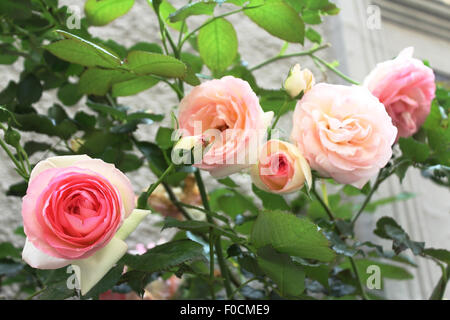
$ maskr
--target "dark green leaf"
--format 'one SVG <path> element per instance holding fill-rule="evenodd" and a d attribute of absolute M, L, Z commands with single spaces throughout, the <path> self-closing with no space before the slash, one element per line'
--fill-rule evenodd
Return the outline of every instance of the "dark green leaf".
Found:
<path fill-rule="evenodd" d="M 137 256 L 127 255 L 124 258 L 125 264 L 135 270 L 149 272 L 163 271 L 186 262 L 199 259 L 199 258 L 203 257 L 203 246 L 190 240 L 177 240 L 160 245 L 148 250 L 145 254 Z"/>
<path fill-rule="evenodd" d="M 290 208 L 286 201 L 282 196 L 264 191 L 258 188 L 253 184 L 252 189 L 255 194 L 259 198 L 262 200 L 264 208 L 270 210 L 290 210 Z"/>
<path fill-rule="evenodd" d="M 399 143 L 403 156 L 410 159 L 415 162 L 424 162 L 428 157 L 430 152 L 429 147 L 425 144 L 415 140 L 412 138 L 400 138 Z"/>
<path fill-rule="evenodd" d="M 305 287 L 304 281 L 305 279 L 305 273 L 302 266 L 292 261 L 289 255 L 276 252 L 273 248 L 268 246 L 258 250 L 258 264 L 263 271 L 275 282 L 282 296 L 287 297 L 294 297 L 299 295 L 304 291 Z"/>

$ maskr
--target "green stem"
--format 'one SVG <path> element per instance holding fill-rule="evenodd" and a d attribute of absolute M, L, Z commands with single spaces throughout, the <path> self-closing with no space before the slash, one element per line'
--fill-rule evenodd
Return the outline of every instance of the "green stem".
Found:
<path fill-rule="evenodd" d="M 447 284 L 450 278 L 450 266 L 444 267 L 446 266 L 441 266 L 442 270 L 442 275 L 435 287 L 429 299 L 430 300 L 442 300 L 444 295 Z"/>
<path fill-rule="evenodd" d="M 358 270 L 355 262 L 353 258 L 354 257 L 348 257 L 351 263 L 353 271 L 354 271 L 359 288 L 362 296 L 363 300 L 369 300 L 369 299 L 365 291 L 359 275 L 359 271 Z"/>
<path fill-rule="evenodd" d="M 215 277 L 214 273 L 215 269 L 214 246 L 214 236 L 213 229 L 209 227 L 209 245 L 210 265 L 210 284 L 211 296 L 214 301 L 216 299 L 214 287 Z"/>
<path fill-rule="evenodd" d="M 241 285 L 234 290 L 231 296 L 233 299 L 235 295 L 235 294 L 241 290 L 244 286 L 253 281 L 258 280 L 258 278 L 254 277 L 250 279 L 241 284 Z"/>
<path fill-rule="evenodd" d="M 357 220 L 364 210 L 369 203 L 376 190 L 377 190 L 381 182 L 384 181 L 385 177 L 384 179 L 381 178 L 383 170 L 384 169 L 381 169 L 377 176 L 376 180 L 374 184 L 374 185 L 369 193 L 366 197 L 362 205 L 353 219 L 351 223 L 351 226 L 354 226 Z"/>
<path fill-rule="evenodd" d="M 357 269 L 356 264 L 353 258 L 354 257 L 348 257 L 351 263 L 353 271 L 359 287 L 361 294 L 361 295 L 364 300 L 368 300 L 368 298 L 366 294 L 360 278 L 359 273 Z M 324 201 L 317 193 L 315 189 L 315 181 L 314 179 L 313 185 L 311 189 L 312 192 L 318 200 L 319 202 L 325 210 L 331 221 L 336 221 L 336 220 L 332 212 Z M 342 233 L 336 224 L 336 230 L 337 232 L 341 237 Z"/>
<path fill-rule="evenodd" d="M 288 105 L 288 100 L 286 99 L 284 103 L 277 114 L 277 115 L 274 122 L 270 128 L 269 127 L 268 133 L 267 140 L 270 140 L 272 132 L 275 128 L 278 122 Z"/>
<path fill-rule="evenodd" d="M 314 60 L 318 61 L 320 63 L 336 74 L 343 79 L 350 83 L 357 85 L 359 85 L 359 82 L 356 81 L 347 76 L 340 71 L 334 67 L 329 63 L 313 54 L 314 53 L 309 53 L 308 55 Z"/>
<path fill-rule="evenodd" d="M 27 182 L 29 178 L 28 172 L 27 174 L 26 170 L 22 167 L 22 165 L 14 156 L 5 143 L 1 138 L 0 140 L 0 145 L 4 150 L 15 165 L 18 173 L 19 173 L 20 177 L 21 175 Z"/>
<path fill-rule="evenodd" d="M 173 169 L 174 168 L 174 164 L 170 164 L 169 166 L 158 179 L 155 183 L 151 184 L 147 190 L 145 195 L 146 197 L 147 200 L 150 196 L 158 186 L 164 179 Z M 146 209 L 144 208 L 138 208 L 141 209 Z"/>
<path fill-rule="evenodd" d="M 26 298 L 26 300 L 30 300 L 36 296 L 44 292 L 47 288 L 45 287 L 35 292 Z"/>
<path fill-rule="evenodd" d="M 279 60 L 284 59 L 301 56 L 311 56 L 316 52 L 323 49 L 330 47 L 330 44 L 325 44 L 320 46 L 312 48 L 309 50 L 301 52 L 291 54 L 281 55 L 276 56 L 265 61 L 249 69 L 251 72 L 261 68 L 271 63 Z"/>
<path fill-rule="evenodd" d="M 215 248 L 221 273 L 224 279 L 224 284 L 228 299 L 232 299 L 232 294 L 230 282 L 230 277 L 229 273 L 223 254 L 220 234 L 215 241 Z M 195 176 L 196 180 L 200 193 L 204 208 L 210 212 L 210 207 L 209 202 L 207 196 L 206 189 L 203 182 L 200 171 L 197 169 L 195 172 Z M 214 223 L 213 219 L 210 216 L 208 222 Z"/>

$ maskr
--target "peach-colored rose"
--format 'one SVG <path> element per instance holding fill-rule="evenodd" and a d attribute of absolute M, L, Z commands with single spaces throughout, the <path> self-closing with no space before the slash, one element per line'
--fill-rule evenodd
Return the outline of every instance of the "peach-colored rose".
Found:
<path fill-rule="evenodd" d="M 416 133 L 425 120 L 430 111 L 431 103 L 435 95 L 435 77 L 432 69 L 424 65 L 423 61 L 413 58 L 413 48 L 410 47 L 403 50 L 395 59 L 379 63 L 373 71 L 368 75 L 364 81 L 364 85 L 384 104 L 388 113 L 392 119 L 394 124 L 398 129 L 398 137 L 408 137 Z"/>
<path fill-rule="evenodd" d="M 281 194 L 293 192 L 301 189 L 306 181 L 310 187 L 312 183 L 312 178 L 310 168 L 308 164 L 296 146 L 292 144 L 278 140 L 269 140 L 262 149 L 257 164 L 252 167 L 251 174 L 253 183 L 259 188 L 269 192 Z"/>
<path fill-rule="evenodd" d="M 259 103 L 258 98 L 246 81 L 231 76 L 227 76 L 217 80 L 208 81 L 194 88 L 180 103 L 179 118 L 179 124 L 183 136 L 204 136 L 210 143 L 203 156 L 200 163 L 195 164 L 198 168 L 209 171 L 214 177 L 223 177 L 249 167 L 256 162 L 258 146 L 262 142 L 267 128 L 273 116 L 273 112 L 264 113 Z"/>
<path fill-rule="evenodd" d="M 331 177 L 338 182 L 362 187 L 378 170 L 386 165 L 392 154 L 391 147 L 395 140 L 397 131 L 383 105 L 365 87 L 334 85 L 321 83 L 314 86 L 297 104 L 293 118 L 293 128 L 291 136 L 313 169 L 317 170 L 322 175 Z"/>
<path fill-rule="evenodd" d="M 27 263 L 36 268 L 51 269 L 69 265 L 72 261 L 89 257 L 108 244 L 124 220 L 130 215 L 134 208 L 134 200 L 135 196 L 130 182 L 124 174 L 115 168 L 113 164 L 108 164 L 98 159 L 93 159 L 85 155 L 53 157 L 38 163 L 31 173 L 29 184 L 22 206 L 22 213 L 27 240 L 23 253 L 23 258 Z"/>

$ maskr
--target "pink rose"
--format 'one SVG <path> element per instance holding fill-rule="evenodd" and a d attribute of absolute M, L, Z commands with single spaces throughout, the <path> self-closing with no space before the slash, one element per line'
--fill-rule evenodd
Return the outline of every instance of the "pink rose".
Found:
<path fill-rule="evenodd" d="M 257 151 L 265 136 L 266 130 L 273 116 L 273 112 L 264 113 L 259 103 L 258 98 L 246 81 L 231 76 L 227 76 L 217 80 L 208 81 L 194 88 L 180 103 L 179 118 L 180 128 L 184 137 L 193 136 L 204 136 L 210 143 L 205 152 L 202 159 L 196 164 L 198 168 L 209 171 L 214 177 L 223 177 L 249 167 L 256 162 Z"/>
<path fill-rule="evenodd" d="M 408 137 L 416 133 L 425 120 L 430 111 L 431 103 L 435 95 L 435 77 L 432 69 L 424 65 L 423 62 L 412 57 L 414 48 L 410 47 L 403 50 L 395 59 L 379 63 L 376 67 L 364 80 L 364 84 L 384 105 L 394 124 L 398 129 L 398 137 Z"/>
<path fill-rule="evenodd" d="M 312 183 L 310 167 L 296 146 L 292 144 L 278 140 L 269 140 L 262 149 L 260 156 L 256 165 L 252 167 L 251 174 L 253 183 L 259 188 L 269 192 L 281 194 L 293 192 L 301 189 L 306 181 L 310 187 Z"/>
<path fill-rule="evenodd" d="M 313 87 L 297 104 L 293 118 L 293 129 L 291 135 L 301 152 L 309 162 L 310 166 L 324 176 L 330 176 L 339 183 L 350 184 L 361 187 L 381 168 L 385 166 L 391 157 L 392 151 L 391 147 L 395 140 L 397 131 L 383 105 L 365 87 L 333 85 L 321 83 Z"/>
<path fill-rule="evenodd" d="M 87 258 L 108 244 L 126 217 L 130 215 L 134 208 L 134 202 L 135 196 L 130 182 L 124 174 L 115 168 L 113 164 L 108 164 L 98 159 L 93 159 L 85 155 L 63 156 L 50 158 L 37 164 L 31 174 L 26 196 L 23 198 L 22 211 L 25 232 L 27 236 L 26 244 L 23 253 L 23 258 L 31 267 L 46 269 L 60 268 L 71 263 L 75 260 Z"/>

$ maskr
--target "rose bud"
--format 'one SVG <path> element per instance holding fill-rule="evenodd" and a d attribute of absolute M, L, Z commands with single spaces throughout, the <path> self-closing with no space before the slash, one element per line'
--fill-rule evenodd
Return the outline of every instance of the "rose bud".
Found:
<path fill-rule="evenodd" d="M 384 105 L 394 124 L 398 130 L 398 137 L 408 137 L 416 133 L 424 122 L 430 111 L 431 103 L 435 96 L 435 77 L 432 69 L 424 65 L 423 61 L 413 58 L 413 48 L 409 47 L 401 51 L 395 59 L 379 63 L 371 73 L 364 79 L 364 86 L 368 88 Z"/>
<path fill-rule="evenodd" d="M 308 69 L 301 69 L 300 64 L 296 64 L 290 71 L 289 75 L 285 81 L 284 87 L 288 94 L 293 98 L 297 97 L 302 91 L 305 93 L 310 90 L 315 83 L 315 79 L 313 73 Z"/>
<path fill-rule="evenodd" d="M 293 192 L 302 188 L 306 181 L 309 188 L 312 183 L 311 171 L 309 165 L 296 146 L 292 144 L 278 140 L 269 140 L 262 149 L 257 164 L 252 167 L 251 172 L 252 181 L 257 187 L 263 190 L 274 193 L 283 194 Z"/>

